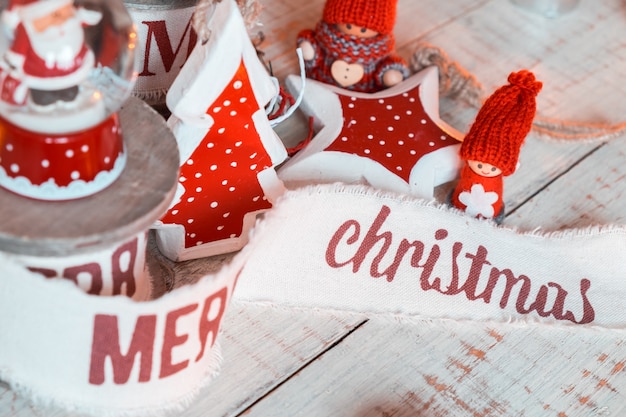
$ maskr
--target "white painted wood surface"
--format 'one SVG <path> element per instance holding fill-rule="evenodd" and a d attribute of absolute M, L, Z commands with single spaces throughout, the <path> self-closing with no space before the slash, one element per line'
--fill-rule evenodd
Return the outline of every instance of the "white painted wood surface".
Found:
<path fill-rule="evenodd" d="M 222 373 L 181 416 L 344 416 L 348 417 L 529 416 L 626 416 L 626 343 L 622 333 L 567 327 L 554 328 L 532 324 L 461 323 L 441 320 L 402 322 L 329 311 L 286 310 L 235 302 L 228 310 L 220 340 L 224 359 Z M 539 116 L 598 123 L 626 122 L 626 70 L 626 6 L 622 0 L 582 1 L 574 12 L 552 21 L 517 8 L 505 0 L 400 0 L 396 31 L 398 51 L 408 60 L 418 41 L 426 41 L 444 49 L 454 59 L 476 76 L 488 92 L 505 82 L 509 72 L 523 68 L 532 69 L 545 85 L 538 99 Z M 606 144 L 548 142 L 531 133 L 522 151 L 520 170 L 505 181 L 506 223 L 524 229 L 553 230 L 597 224 L 623 223 L 625 215 L 626 134 Z M 267 39 L 261 47 L 279 79 L 298 71 L 293 47 L 297 31 L 314 25 L 321 15 L 324 0 L 265 0 L 261 27 Z M 0 383 L 0 417 L 67 416 L 63 413 L 50 414 L 30 407 Z M 464 132 L 477 110 L 455 100 L 442 98 L 441 118 Z"/>

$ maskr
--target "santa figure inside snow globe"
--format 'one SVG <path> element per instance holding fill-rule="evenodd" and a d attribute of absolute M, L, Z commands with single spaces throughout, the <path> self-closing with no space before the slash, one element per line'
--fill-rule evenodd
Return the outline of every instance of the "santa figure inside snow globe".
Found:
<path fill-rule="evenodd" d="M 2 6 L 0 43 L 0 186 L 20 195 L 41 200 L 67 200 L 89 196 L 105 188 L 117 179 L 125 166 L 124 142 L 117 115 L 118 110 L 131 92 L 135 78 L 134 42 L 136 37 L 132 21 L 121 0 L 4 0 Z"/>

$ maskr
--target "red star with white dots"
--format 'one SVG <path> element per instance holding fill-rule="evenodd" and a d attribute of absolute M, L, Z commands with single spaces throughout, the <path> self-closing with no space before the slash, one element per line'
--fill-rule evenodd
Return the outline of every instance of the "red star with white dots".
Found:
<path fill-rule="evenodd" d="M 420 86 L 418 85 L 410 90 L 399 95 L 385 98 L 360 98 L 338 94 L 344 113 L 344 127 L 336 140 L 324 150 L 343 152 L 374 160 L 407 182 L 412 168 L 421 157 L 438 149 L 458 143 L 429 118 L 423 107 L 419 97 Z"/>
<path fill-rule="evenodd" d="M 423 197 L 431 197 L 435 186 L 454 179 L 458 172 L 459 161 L 458 154 L 459 141 L 462 135 L 438 118 L 438 90 L 436 69 L 431 68 L 411 77 L 395 87 L 373 94 L 357 93 L 308 80 L 302 108 L 307 113 L 320 121 L 322 127 L 307 147 L 281 168 L 279 175 L 284 181 L 313 182 L 342 182 L 351 183 L 363 181 L 378 188 L 407 193 Z M 290 77 L 289 82 L 293 85 L 297 80 Z"/>

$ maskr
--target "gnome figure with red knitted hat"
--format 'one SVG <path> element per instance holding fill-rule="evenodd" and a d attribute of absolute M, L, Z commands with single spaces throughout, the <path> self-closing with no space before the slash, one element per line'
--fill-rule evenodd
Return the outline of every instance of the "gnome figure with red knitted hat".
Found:
<path fill-rule="evenodd" d="M 542 87 L 542 83 L 536 80 L 534 74 L 526 69 L 509 75 L 508 80 L 509 84 L 499 88 L 486 101 L 478 113 L 475 121 L 471 127 L 460 148 L 460 156 L 464 163 L 460 175 L 460 179 L 451 196 L 451 204 L 474 217 L 493 219 L 499 224 L 504 216 L 503 189 L 503 177 L 511 175 L 517 169 L 518 157 L 525 138 L 530 131 L 536 110 L 536 96 Z"/>
<path fill-rule="evenodd" d="M 75 7 L 72 0 L 11 0 L 8 9 L 3 12 L 2 20 L 12 39 L 11 45 L 5 56 L 6 62 L 10 65 L 12 76 L 21 82 L 25 89 L 16 89 L 15 94 L 29 90 L 31 103 L 39 108 L 53 105 L 59 102 L 72 102 L 79 93 L 79 85 L 87 78 L 95 63 L 93 52 L 86 46 L 83 26 L 97 24 L 102 17 L 100 12 Z M 16 103 L 23 101 L 24 97 L 14 96 L 12 101 Z"/>
<path fill-rule="evenodd" d="M 396 16 L 397 0 L 326 0 L 323 17 L 314 30 L 304 30 L 298 34 L 297 44 L 302 50 L 308 77 L 325 83 L 360 92 L 372 93 L 397 84 L 408 76 L 409 72 L 405 61 L 394 53 L 395 43 L 393 32 Z"/>

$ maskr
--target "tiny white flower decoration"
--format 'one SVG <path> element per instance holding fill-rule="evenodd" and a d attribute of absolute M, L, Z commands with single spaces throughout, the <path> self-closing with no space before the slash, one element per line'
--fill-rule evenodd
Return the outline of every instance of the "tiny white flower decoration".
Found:
<path fill-rule="evenodd" d="M 466 213 L 474 217 L 481 216 L 485 218 L 493 218 L 494 214 L 493 204 L 499 199 L 497 192 L 486 192 L 482 184 L 473 184 L 469 193 L 466 191 L 459 194 L 459 199 L 466 207 Z"/>

